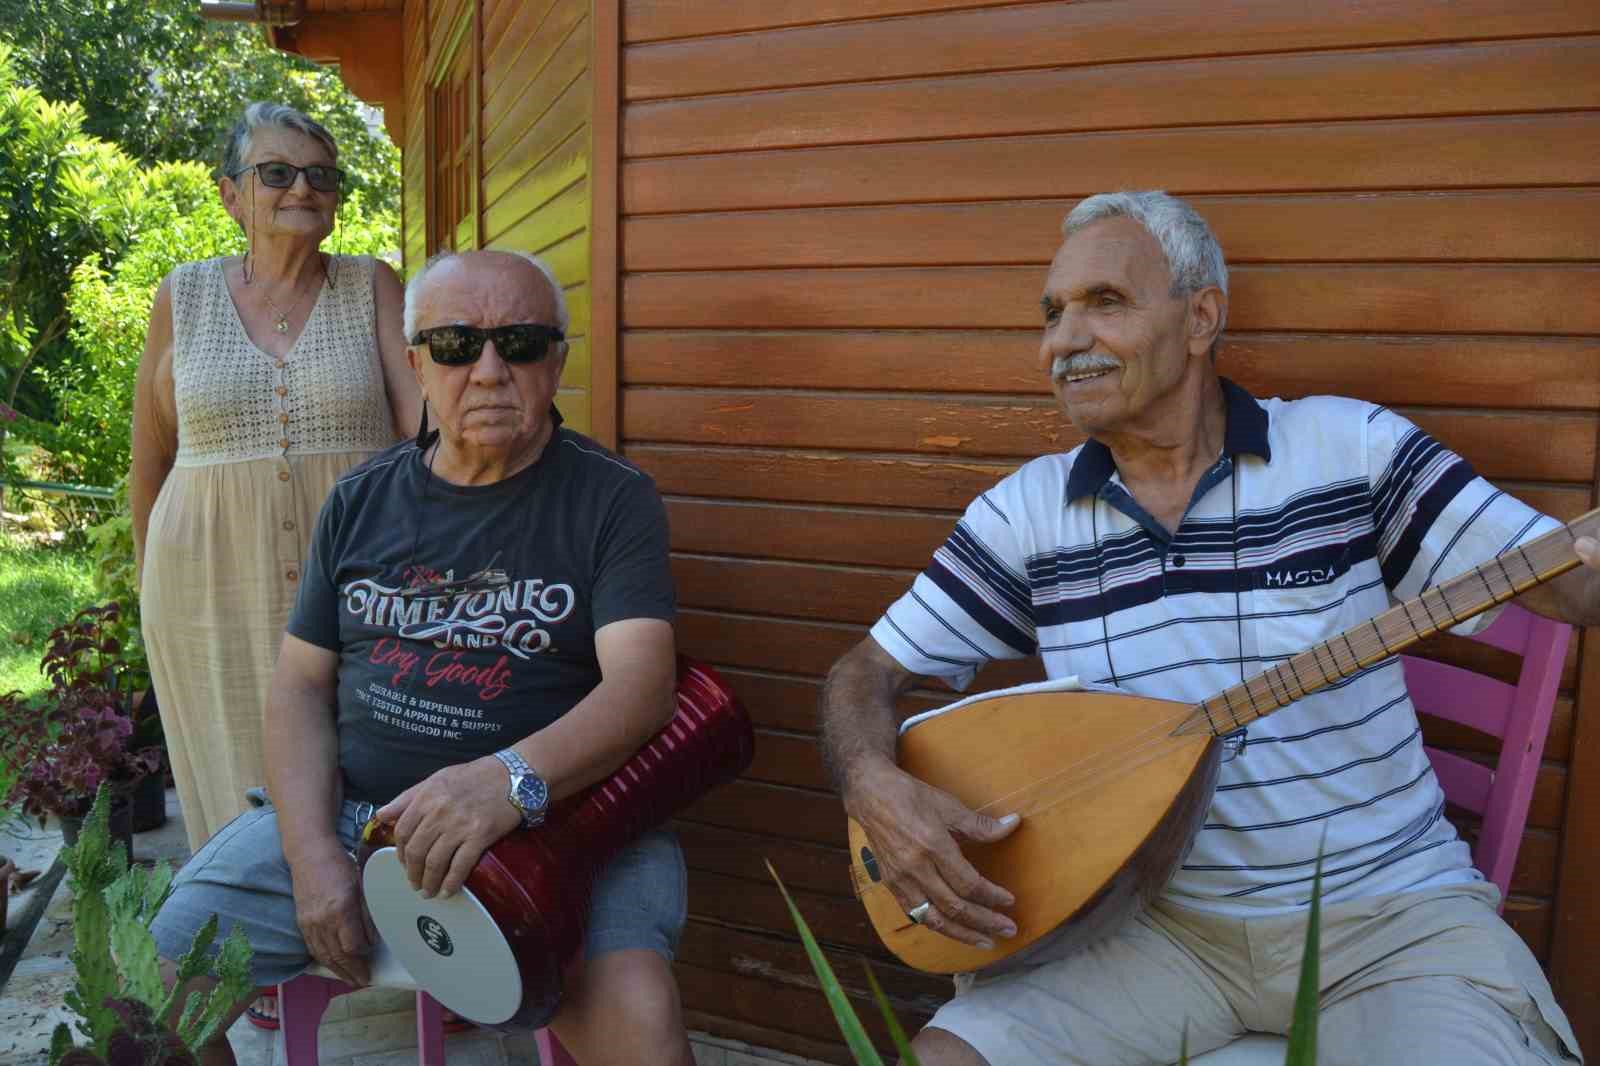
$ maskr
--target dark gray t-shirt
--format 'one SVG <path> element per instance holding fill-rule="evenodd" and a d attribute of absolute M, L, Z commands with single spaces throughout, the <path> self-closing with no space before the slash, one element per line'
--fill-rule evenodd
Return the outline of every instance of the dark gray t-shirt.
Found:
<path fill-rule="evenodd" d="M 337 483 L 322 508 L 288 633 L 339 654 L 337 728 L 347 798 L 382 803 L 441 768 L 490 754 L 548 725 L 582 699 L 600 680 L 593 635 L 605 624 L 631 618 L 672 619 L 674 611 L 665 511 L 651 479 L 595 442 L 559 426 L 537 462 L 503 482 L 487 486 L 455 486 L 429 473 L 415 444 L 399 444 L 356 468 Z M 487 568 L 504 571 L 504 582 L 480 581 L 465 589 L 438 589 L 441 580 L 460 581 Z"/>

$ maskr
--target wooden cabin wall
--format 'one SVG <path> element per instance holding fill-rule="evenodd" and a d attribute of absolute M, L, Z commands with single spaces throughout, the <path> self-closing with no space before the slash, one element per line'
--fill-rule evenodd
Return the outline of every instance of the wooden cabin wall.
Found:
<path fill-rule="evenodd" d="M 404 251 L 408 272 L 441 247 L 508 249 L 531 252 L 543 258 L 563 284 L 570 316 L 569 355 L 557 401 L 569 425 L 583 432 L 591 429 L 590 287 L 590 186 L 592 86 L 590 62 L 593 49 L 589 3 L 576 0 L 408 0 L 405 11 L 405 63 L 425 76 L 408 79 L 404 167 Z M 431 227 L 428 212 L 436 209 L 445 179 L 439 162 L 440 148 L 430 126 L 441 110 L 428 99 L 460 64 L 469 78 L 469 105 L 458 145 L 469 163 L 465 213 L 454 228 Z"/>
<path fill-rule="evenodd" d="M 1568 0 L 1365 0 L 1313 5 L 1261 0 L 1012 3 L 975 0 L 783 0 L 736 4 L 622 0 L 621 47 L 619 448 L 654 476 L 670 504 L 682 650 L 723 668 L 760 725 L 753 768 L 679 822 L 689 861 L 691 919 L 677 967 L 690 1026 L 831 1061 L 848 1061 L 763 863 L 770 859 L 791 887 L 850 989 L 862 992 L 860 958 L 870 958 L 909 1023 L 924 1019 L 949 986 L 887 962 L 849 890 L 842 811 L 825 778 L 815 743 L 819 678 L 911 580 L 968 500 L 1031 456 L 1077 444 L 1036 367 L 1038 295 L 1063 216 L 1081 196 L 1105 189 L 1163 187 L 1191 199 L 1213 224 L 1234 269 L 1222 370 L 1259 395 L 1350 394 L 1396 407 L 1462 453 L 1488 478 L 1554 514 L 1569 518 L 1594 505 L 1600 376 L 1600 26 L 1600 5 Z M 1600 818 L 1600 652 L 1593 632 L 1574 643 L 1506 916 L 1550 969 L 1584 1039 L 1600 1045 L 1600 1001 L 1589 960 L 1600 947 L 1600 919 L 1590 905 Z M 1480 738 L 1433 729 L 1436 742 L 1487 752 Z M 1028 675 L 1012 666 L 985 672 L 988 688 Z"/>

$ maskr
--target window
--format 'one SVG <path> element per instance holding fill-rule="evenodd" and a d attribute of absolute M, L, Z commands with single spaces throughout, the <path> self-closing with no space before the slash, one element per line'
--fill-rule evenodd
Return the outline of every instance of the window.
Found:
<path fill-rule="evenodd" d="M 428 170 L 427 249 L 429 254 L 445 249 L 458 250 L 478 247 L 478 108 L 475 18 L 477 4 L 472 4 L 449 34 L 427 91 L 427 166 Z"/>

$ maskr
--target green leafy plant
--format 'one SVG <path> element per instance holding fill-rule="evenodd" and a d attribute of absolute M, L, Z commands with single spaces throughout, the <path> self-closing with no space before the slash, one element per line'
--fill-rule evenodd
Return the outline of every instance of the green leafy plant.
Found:
<path fill-rule="evenodd" d="M 93 564 L 93 581 L 96 593 L 103 601 L 119 604 L 120 611 L 117 617 L 104 623 L 105 632 L 118 642 L 123 663 L 123 679 L 130 692 L 149 690 L 151 683 L 148 658 L 143 639 L 138 580 L 135 562 L 131 512 L 128 505 L 126 477 L 118 483 L 116 510 L 106 519 L 88 529 L 89 548 Z M 146 743 L 162 743 L 159 716 L 145 714 L 137 724 L 143 731 L 138 739 Z"/>
<path fill-rule="evenodd" d="M 168 990 L 161 977 L 159 955 L 149 926 L 170 891 L 173 873 L 164 862 L 151 869 L 129 865 L 123 847 L 109 840 L 109 790 L 100 788 L 77 844 L 65 852 L 73 898 L 75 984 L 64 1000 L 79 1018 L 74 1027 L 88 1045 L 77 1046 L 73 1028 L 62 1022 L 52 1035 L 50 1066 L 190 1066 L 197 1061 L 193 1052 L 215 1036 L 231 1006 L 242 1000 L 253 987 L 248 973 L 251 951 L 240 930 L 234 929 L 222 944 L 213 965 L 220 982 L 205 995 L 190 994 L 174 1027 L 168 1025 L 184 985 L 212 969 L 209 954 L 219 926 L 217 916 L 211 916 L 177 966 L 176 979 Z"/>
<path fill-rule="evenodd" d="M 858 1066 L 883 1066 L 883 1062 L 832 969 L 784 884 L 769 862 L 767 867 L 784 898 L 825 997 Z M 894 1016 L 880 985 L 868 965 L 866 969 L 867 978 L 875 1000 L 883 1016 L 903 1066 L 920 1066 L 902 1027 Z"/>
<path fill-rule="evenodd" d="M 51 633 L 41 665 L 51 684 L 46 694 L 28 699 L 16 691 L 0 696 L 0 750 L 21 772 L 3 799 L 33 815 L 86 815 L 102 783 L 126 790 L 141 777 L 160 769 L 160 749 L 140 742 L 120 645 L 105 627 L 119 618 L 121 609 L 114 603 L 85 609 Z"/>
<path fill-rule="evenodd" d="M 11 464 L 4 440 L 13 430 L 25 438 L 29 427 L 49 420 L 51 402 L 35 372 L 58 366 L 71 352 L 65 338 L 71 320 L 65 299 L 73 267 L 114 247 L 131 222 L 137 164 L 116 146 L 84 133 L 85 112 L 77 102 L 52 102 L 18 77 L 16 49 L 0 38 L 0 230 L 7 237 L 0 245 L 0 401 L 22 415 L 15 423 L 0 419 L 0 470 Z"/>
<path fill-rule="evenodd" d="M 1284 1066 L 1315 1066 L 1319 985 L 1320 918 L 1322 851 L 1319 846 L 1300 974 Z M 821 949 L 785 886 L 769 862 L 767 867 L 784 898 L 809 959 L 847 1045 L 858 1066 L 883 1066 L 883 1062 Z M 903 1066 L 919 1066 L 918 1061 L 870 966 L 865 966 L 867 980 Z M 1178 1066 L 1188 1066 L 1187 1027 L 1185 1023 L 1181 1042 Z"/>

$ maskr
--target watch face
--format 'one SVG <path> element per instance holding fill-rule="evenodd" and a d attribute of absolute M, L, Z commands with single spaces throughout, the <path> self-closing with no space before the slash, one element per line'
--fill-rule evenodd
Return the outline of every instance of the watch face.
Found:
<path fill-rule="evenodd" d="M 548 800 L 548 785 L 536 775 L 523 775 L 518 778 L 515 789 L 519 806 L 527 813 L 543 812 Z"/>

